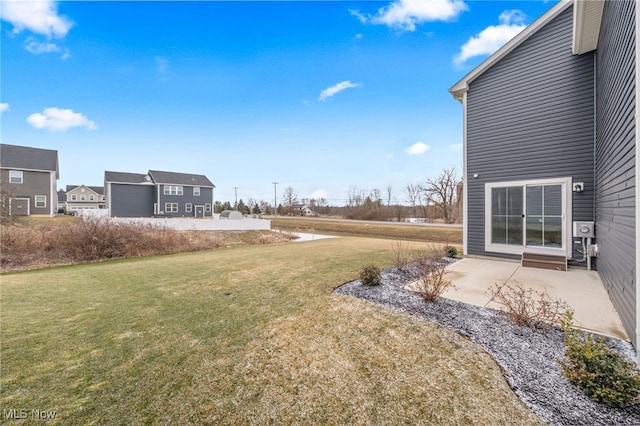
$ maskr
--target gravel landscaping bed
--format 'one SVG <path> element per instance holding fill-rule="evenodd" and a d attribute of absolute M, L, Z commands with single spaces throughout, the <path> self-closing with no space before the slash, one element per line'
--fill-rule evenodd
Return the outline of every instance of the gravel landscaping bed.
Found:
<path fill-rule="evenodd" d="M 505 316 L 493 309 L 483 308 L 452 300 L 440 298 L 434 303 L 426 303 L 419 295 L 405 289 L 406 285 L 415 280 L 419 274 L 415 268 L 408 267 L 402 270 L 392 267 L 381 272 L 381 286 L 367 287 L 357 280 L 346 283 L 336 289 L 335 293 L 357 297 L 435 322 L 468 338 L 479 345 L 492 356 L 501 368 L 508 383 L 518 397 L 543 420 L 551 424 L 564 425 L 587 425 L 640 424 L 640 405 L 622 409 L 612 408 L 592 400 L 563 376 L 561 368 L 557 361 L 563 357 L 565 346 L 562 332 L 558 326 L 545 334 L 515 325 Z M 607 337 L 608 342 L 619 352 L 631 359 L 636 355 L 630 343 Z"/>

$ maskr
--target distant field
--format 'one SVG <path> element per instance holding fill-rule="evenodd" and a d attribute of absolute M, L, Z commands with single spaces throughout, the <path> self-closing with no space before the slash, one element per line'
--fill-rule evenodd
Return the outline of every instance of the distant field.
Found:
<path fill-rule="evenodd" d="M 462 242 L 462 228 L 456 228 L 422 225 L 418 226 L 394 224 L 385 222 L 375 223 L 364 223 L 356 221 L 328 221 L 316 219 L 279 217 L 271 219 L 271 228 L 292 231 L 324 233 L 336 235 L 347 235 L 413 241 L 442 243 L 461 246 Z"/>

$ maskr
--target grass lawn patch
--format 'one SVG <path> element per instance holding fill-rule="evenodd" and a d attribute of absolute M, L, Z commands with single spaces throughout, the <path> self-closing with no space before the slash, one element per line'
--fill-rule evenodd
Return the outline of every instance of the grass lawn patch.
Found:
<path fill-rule="evenodd" d="M 460 251 L 462 243 L 462 228 L 424 225 L 405 225 L 382 222 L 338 221 L 331 221 L 318 219 L 277 217 L 270 220 L 272 229 L 276 229 L 323 234 L 370 237 L 375 238 L 383 238 L 410 241 L 428 242 L 446 244 L 457 245 Z"/>
<path fill-rule="evenodd" d="M 2 409 L 55 410 L 54 424 L 216 423 L 232 425 L 270 422 L 281 424 L 320 423 L 324 424 L 405 423 L 508 424 L 537 422 L 536 418 L 511 392 L 494 362 L 468 340 L 430 323 L 348 297 L 332 295 L 333 287 L 356 278 L 360 267 L 373 262 L 383 267 L 390 265 L 390 241 L 367 238 L 339 238 L 292 244 L 243 246 L 206 251 L 57 268 L 2 275 L 0 284 L 2 361 Z"/>

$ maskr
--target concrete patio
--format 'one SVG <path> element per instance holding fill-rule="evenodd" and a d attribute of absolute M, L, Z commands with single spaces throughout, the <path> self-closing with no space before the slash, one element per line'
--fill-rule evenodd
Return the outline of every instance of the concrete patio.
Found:
<path fill-rule="evenodd" d="M 490 288 L 495 283 L 519 283 L 526 288 L 532 288 L 539 292 L 546 291 L 552 298 L 564 301 L 575 311 L 574 324 L 581 329 L 629 341 L 629 339 L 602 283 L 596 272 L 583 269 L 570 269 L 566 272 L 525 267 L 520 266 L 520 262 L 465 258 L 448 266 L 449 273 L 446 277 L 451 280 L 456 288 L 447 290 L 443 297 L 479 306 L 499 309 L 500 305 L 490 300 Z"/>

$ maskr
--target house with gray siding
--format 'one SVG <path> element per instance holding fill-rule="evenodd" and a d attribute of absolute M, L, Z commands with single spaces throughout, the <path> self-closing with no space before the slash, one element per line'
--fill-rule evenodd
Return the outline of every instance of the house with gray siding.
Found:
<path fill-rule="evenodd" d="M 638 197 L 638 120 L 636 113 L 639 100 L 637 66 L 638 30 L 635 1 L 574 0 L 560 2 L 449 89 L 463 107 L 464 171 L 464 254 L 470 256 L 516 258 L 526 262 L 528 258 L 563 259 L 568 266 L 596 269 L 606 287 L 636 348 L 640 332 L 640 298 L 637 293 L 637 278 L 639 222 L 636 206 Z"/>
<path fill-rule="evenodd" d="M 59 179 L 58 152 L 53 150 L 5 144 L 0 144 L 0 183 L 2 187 L 2 208 L 3 214 L 12 215 L 46 215 L 53 216 L 57 211 L 57 180 Z"/>
<path fill-rule="evenodd" d="M 145 174 L 106 171 L 104 188 L 109 216 L 114 217 L 213 217 L 214 191 L 215 185 L 203 175 L 150 170 Z"/>

